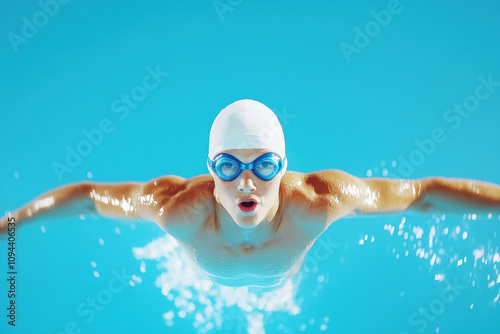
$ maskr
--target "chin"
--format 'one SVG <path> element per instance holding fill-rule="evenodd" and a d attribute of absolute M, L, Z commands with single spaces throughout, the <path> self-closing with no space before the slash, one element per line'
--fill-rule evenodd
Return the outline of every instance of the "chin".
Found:
<path fill-rule="evenodd" d="M 242 228 L 249 229 L 256 227 L 260 222 L 261 220 L 256 219 L 257 217 L 253 216 L 255 217 L 237 217 L 237 219 L 232 218 L 238 226 Z"/>

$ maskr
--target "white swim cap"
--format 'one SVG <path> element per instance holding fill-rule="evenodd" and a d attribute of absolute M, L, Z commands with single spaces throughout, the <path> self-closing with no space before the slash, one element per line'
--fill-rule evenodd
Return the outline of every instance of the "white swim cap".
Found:
<path fill-rule="evenodd" d="M 209 152 L 208 156 L 210 160 L 223 151 L 233 149 L 266 149 L 279 155 L 284 161 L 284 166 L 280 173 L 283 177 L 287 168 L 287 161 L 285 151 L 285 147 L 284 134 L 280 123 L 277 117 L 272 110 L 263 104 L 257 101 L 248 99 L 244 99 L 232 103 L 226 107 L 218 114 L 213 123 L 211 128 L 209 140 Z M 207 165 L 210 175 L 215 176 L 207 161 Z"/>
<path fill-rule="evenodd" d="M 232 149 L 266 149 L 277 154 L 283 159 L 285 159 L 285 146 L 284 135 L 281 124 L 273 111 L 263 104 L 254 100 L 244 99 L 232 103 L 226 107 L 218 114 L 213 123 L 211 128 L 209 142 L 209 152 L 208 156 L 211 160 L 222 151 Z"/>

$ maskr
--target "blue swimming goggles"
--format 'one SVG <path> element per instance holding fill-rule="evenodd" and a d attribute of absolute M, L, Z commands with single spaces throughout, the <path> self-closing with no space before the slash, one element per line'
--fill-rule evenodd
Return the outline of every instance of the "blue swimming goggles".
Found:
<path fill-rule="evenodd" d="M 230 154 L 223 153 L 218 155 L 212 160 L 208 159 L 208 165 L 218 177 L 225 181 L 231 181 L 237 178 L 243 170 L 248 169 L 252 170 L 255 175 L 264 181 L 268 181 L 274 178 L 284 167 L 284 161 L 277 154 L 271 153 L 267 153 L 260 156 L 252 162 L 248 164 L 243 163 Z"/>

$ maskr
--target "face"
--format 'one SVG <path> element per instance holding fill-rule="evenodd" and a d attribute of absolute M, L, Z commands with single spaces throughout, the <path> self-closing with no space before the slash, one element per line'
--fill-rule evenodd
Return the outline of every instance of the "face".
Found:
<path fill-rule="evenodd" d="M 214 174 L 215 189 L 215 193 L 217 200 L 229 214 L 237 225 L 243 228 L 251 228 L 255 227 L 265 220 L 271 221 L 279 205 L 279 189 L 281 178 L 281 172 L 272 179 L 268 181 L 262 180 L 255 175 L 252 170 L 243 170 L 239 176 L 235 179 L 230 181 L 224 181 Z M 237 149 L 220 152 L 231 154 L 243 163 L 250 163 L 260 156 L 270 151 L 262 149 Z"/>

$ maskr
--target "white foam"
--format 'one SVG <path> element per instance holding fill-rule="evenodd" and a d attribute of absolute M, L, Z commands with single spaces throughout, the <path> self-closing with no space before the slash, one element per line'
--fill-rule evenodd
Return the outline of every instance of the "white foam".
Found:
<path fill-rule="evenodd" d="M 160 267 L 162 272 L 155 282 L 156 286 L 160 288 L 163 295 L 172 296 L 177 310 L 177 317 L 182 318 L 188 317 L 193 319 L 193 326 L 201 332 L 207 332 L 214 328 L 220 328 L 223 322 L 227 323 L 229 315 L 228 307 L 236 306 L 245 317 L 249 327 L 245 329 L 250 333 L 260 334 L 264 333 L 264 314 L 267 318 L 271 312 L 284 312 L 294 315 L 299 313 L 301 309 L 294 298 L 300 280 L 299 276 L 285 283 L 282 287 L 266 292 L 257 294 L 245 287 L 229 287 L 220 285 L 211 281 L 205 273 L 198 269 L 181 249 L 176 241 L 168 234 L 163 237 L 153 240 L 144 247 L 137 247 L 132 249 L 135 257 L 140 260 L 146 259 L 159 261 Z M 176 319 L 168 312 L 163 315 L 170 326 Z M 141 268 L 145 268 L 144 261 L 141 261 Z"/>

